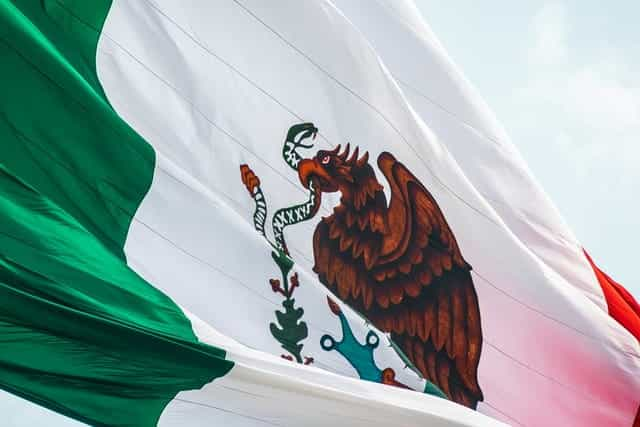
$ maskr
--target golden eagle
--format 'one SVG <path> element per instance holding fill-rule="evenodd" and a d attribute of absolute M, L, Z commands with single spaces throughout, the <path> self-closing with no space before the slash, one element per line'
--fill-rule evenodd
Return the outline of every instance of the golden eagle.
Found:
<path fill-rule="evenodd" d="M 343 301 L 361 313 L 382 331 L 388 332 L 424 377 L 438 386 L 453 401 L 474 408 L 484 398 L 476 377 L 482 344 L 482 333 L 478 301 L 470 273 L 471 267 L 463 258 L 454 236 L 433 196 L 408 169 L 388 152 L 381 153 L 376 163 L 390 185 L 391 199 L 389 204 L 368 160 L 368 152 L 358 159 L 358 147 L 349 158 L 349 145 L 340 153 L 340 145 L 332 151 L 320 150 L 312 159 L 302 159 L 298 165 L 299 180 L 308 189 L 311 182 L 316 192 L 315 210 L 319 209 L 322 192 L 341 192 L 340 203 L 330 216 L 322 218 L 315 229 L 313 240 L 315 270 L 320 281 Z"/>

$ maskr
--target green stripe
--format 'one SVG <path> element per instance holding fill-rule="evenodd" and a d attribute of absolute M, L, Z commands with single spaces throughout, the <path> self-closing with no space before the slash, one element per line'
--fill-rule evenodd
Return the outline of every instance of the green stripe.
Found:
<path fill-rule="evenodd" d="M 188 319 L 172 300 L 142 279 L 126 265 L 123 249 L 132 217 L 151 185 L 155 160 L 154 150 L 113 111 L 104 95 L 95 70 L 96 47 L 99 35 L 91 28 L 102 28 L 111 2 L 103 0 L 12 1 L 0 0 L 0 213 L 0 387 L 68 415 L 95 425 L 154 425 L 164 407 L 179 391 L 198 388 L 230 370 L 233 364 L 225 359 L 225 351 L 198 343 Z"/>
<path fill-rule="evenodd" d="M 131 219 L 150 185 L 155 161 L 153 150 L 111 109 L 98 83 L 95 68 L 96 33 L 79 31 L 88 28 L 65 8 L 77 4 L 101 4 L 93 1 L 69 1 L 67 5 L 51 1 L 21 1 L 18 8 L 3 0 L 0 9 L 0 50 L 2 57 L 0 72 L 2 92 L 1 138 L 15 141 L 10 150 L 3 150 L 2 161 L 12 166 L 12 170 L 76 218 L 112 250 L 124 258 L 122 251 Z M 102 14 L 94 13 L 94 19 L 106 18 L 107 4 L 102 4 Z M 87 39 L 93 43 L 92 50 Z"/>

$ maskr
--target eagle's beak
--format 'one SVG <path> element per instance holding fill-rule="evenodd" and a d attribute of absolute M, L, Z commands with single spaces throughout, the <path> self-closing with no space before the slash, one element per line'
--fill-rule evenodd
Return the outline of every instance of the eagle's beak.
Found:
<path fill-rule="evenodd" d="M 298 172 L 300 181 L 304 187 L 308 189 L 310 182 L 314 178 L 312 177 L 317 177 L 324 181 L 329 182 L 332 180 L 329 174 L 325 170 L 318 162 L 316 159 L 304 159 L 299 162 L 298 168 Z"/>

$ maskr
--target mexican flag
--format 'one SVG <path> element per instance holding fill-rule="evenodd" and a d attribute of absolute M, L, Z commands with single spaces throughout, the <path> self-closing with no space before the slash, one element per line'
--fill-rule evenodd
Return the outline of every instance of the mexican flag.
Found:
<path fill-rule="evenodd" d="M 189 1 L 153 0 L 0 0 L 0 389 L 90 425 L 355 426 L 634 425 L 640 401 L 640 307 L 625 289 L 596 267 L 530 172 L 494 116 L 454 65 L 410 1 L 323 0 L 267 2 L 256 0 Z"/>

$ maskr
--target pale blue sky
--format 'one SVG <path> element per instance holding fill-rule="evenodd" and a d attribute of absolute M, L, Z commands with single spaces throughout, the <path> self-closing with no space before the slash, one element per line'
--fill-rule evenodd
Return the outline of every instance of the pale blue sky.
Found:
<path fill-rule="evenodd" d="M 595 0 L 537 1 L 483 0 L 415 0 L 422 13 L 453 59 L 491 107 L 545 189 L 559 208 L 576 235 L 598 264 L 636 296 L 640 298 L 640 275 L 636 267 L 638 252 L 635 245 L 640 236 L 640 166 L 640 27 L 638 23 L 640 4 L 637 0 L 606 2 Z"/>
<path fill-rule="evenodd" d="M 640 2 L 633 0 L 606 2 L 594 0 L 541 1 L 525 0 L 416 0 L 423 14 L 452 57 L 490 105 L 529 164 L 534 173 L 555 202 L 578 237 L 600 265 L 640 298 L 640 275 L 637 271 L 635 241 L 640 238 L 639 219 L 640 203 L 636 197 L 640 189 L 640 115 L 640 28 L 637 21 L 640 16 Z M 57 427 L 80 425 L 0 391 L 0 411 L 3 425 L 12 426 L 44 425 Z"/>

